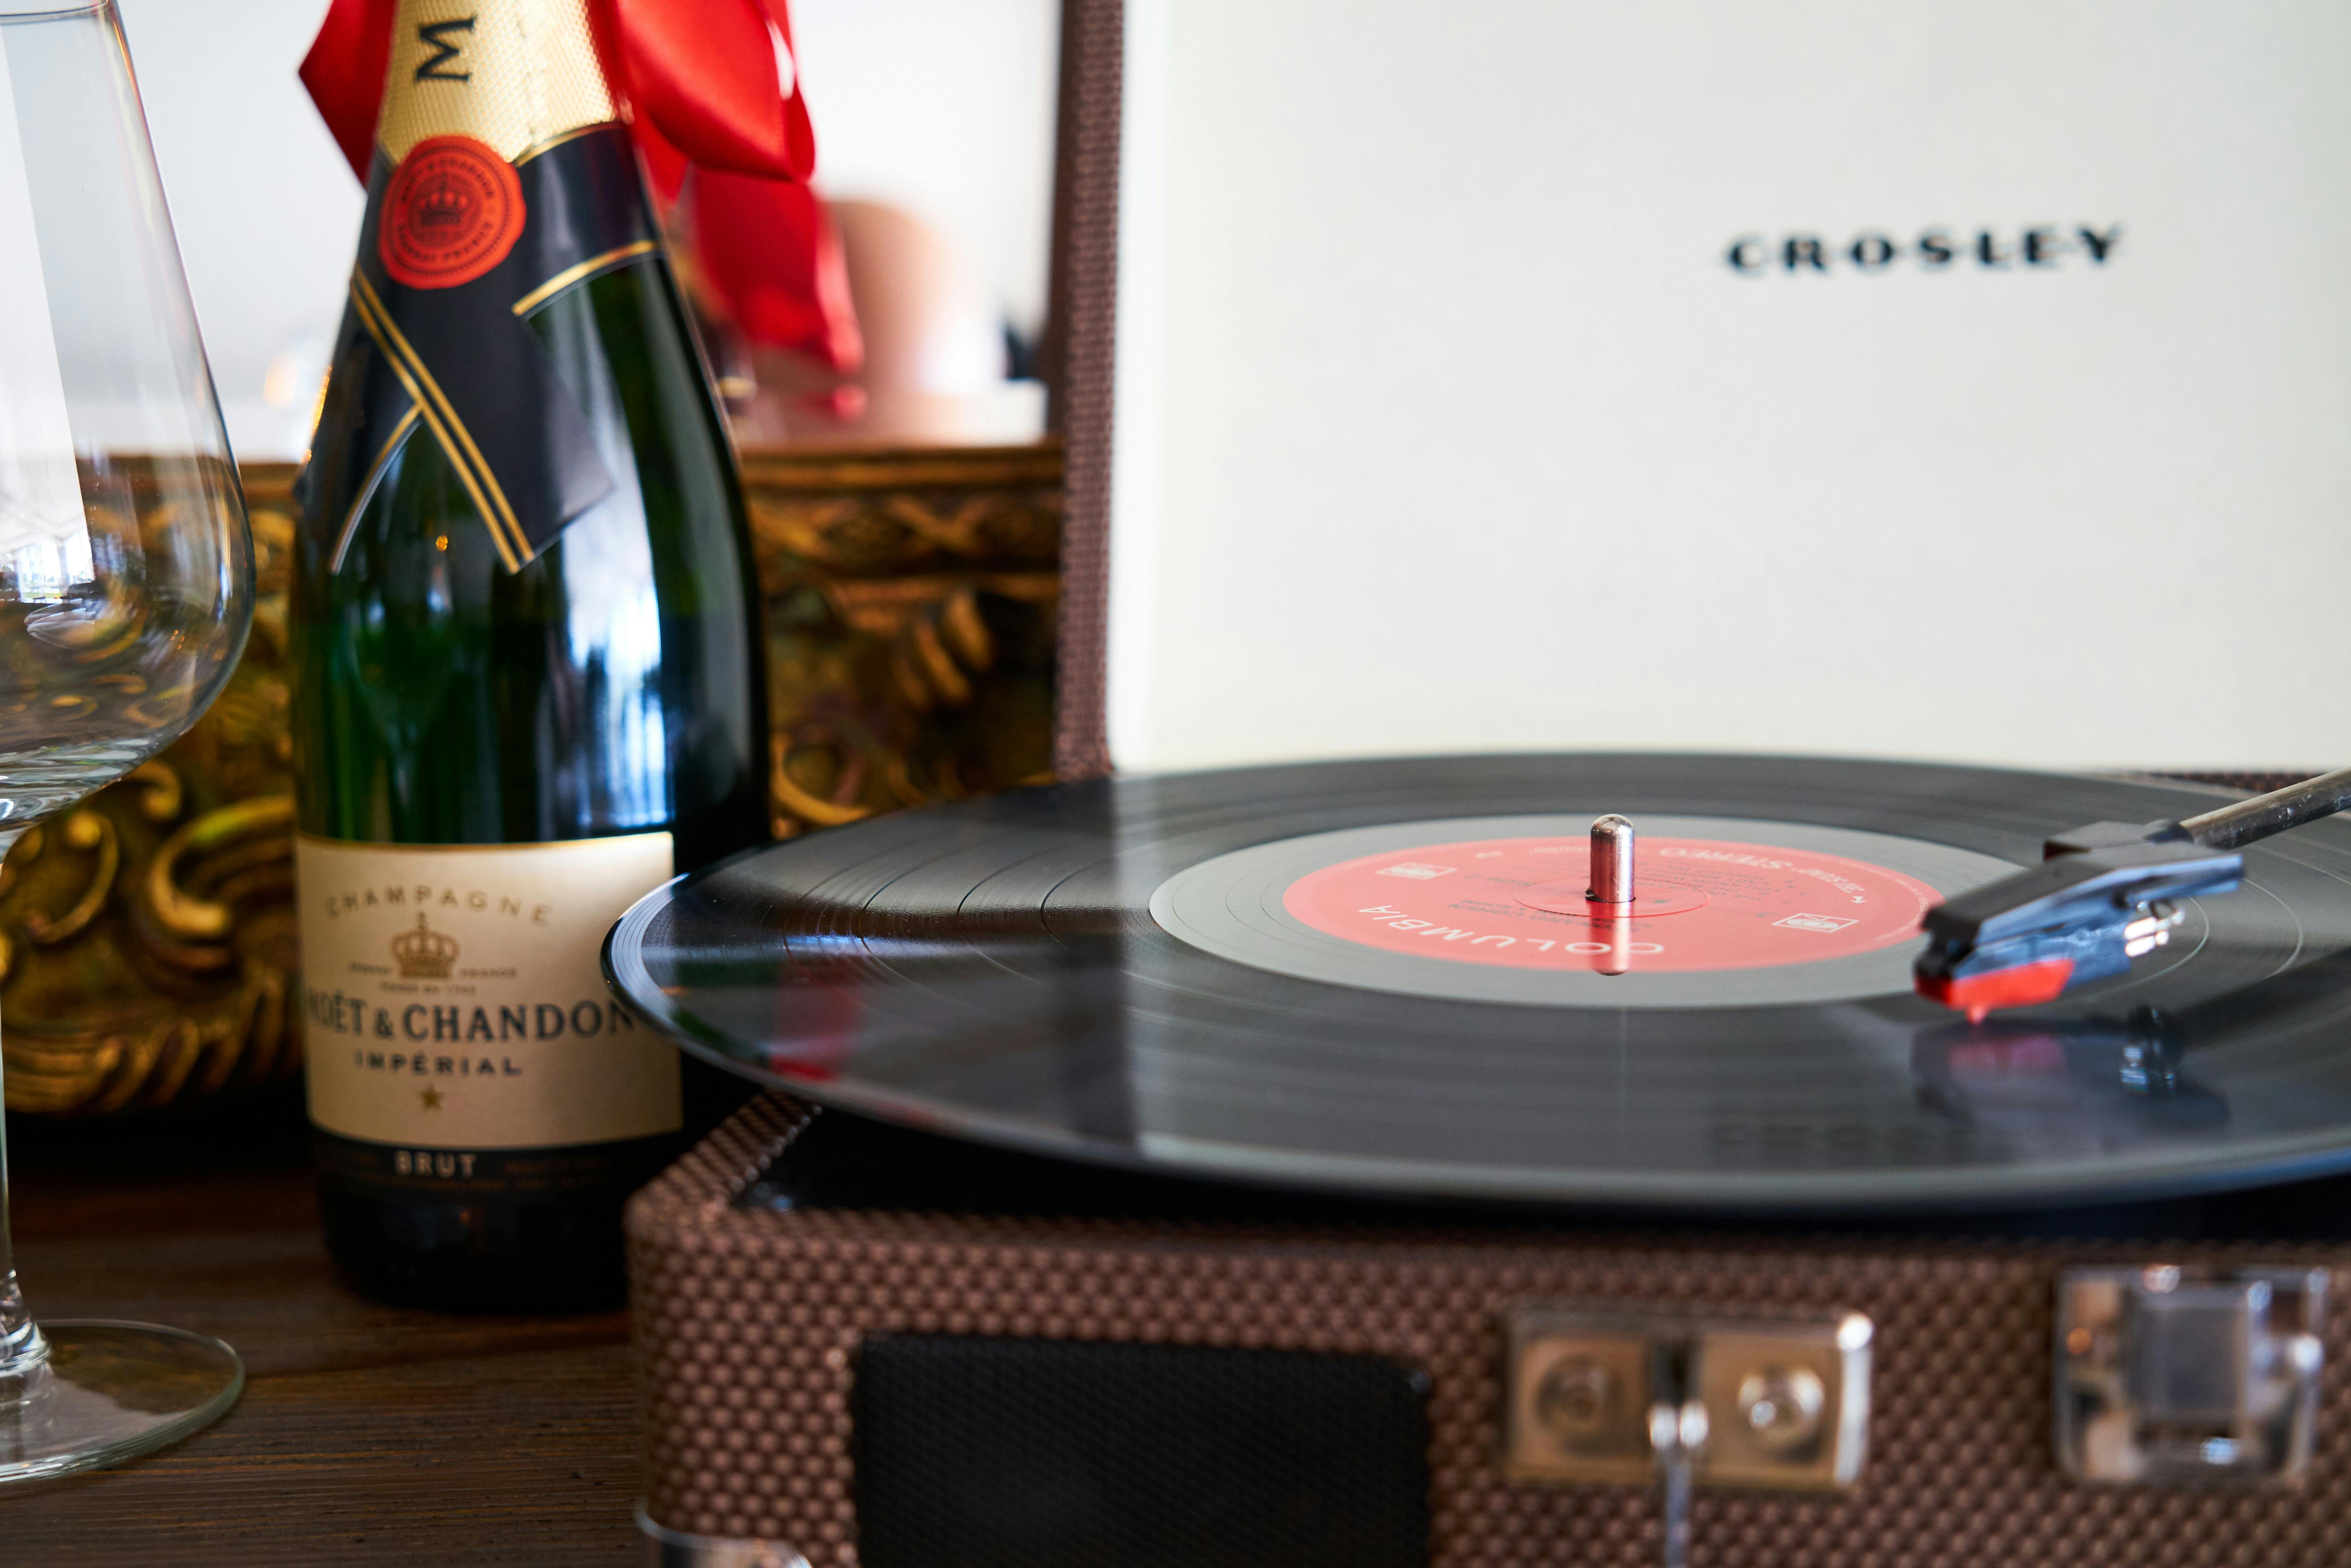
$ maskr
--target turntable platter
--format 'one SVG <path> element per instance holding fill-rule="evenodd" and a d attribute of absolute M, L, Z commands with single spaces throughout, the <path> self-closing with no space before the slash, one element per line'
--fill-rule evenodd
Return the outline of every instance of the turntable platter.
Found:
<path fill-rule="evenodd" d="M 2351 1166 L 2351 824 L 2327 821 L 2247 849 L 2244 889 L 2189 906 L 2168 947 L 2054 1004 L 1970 1024 L 1911 992 L 1919 915 L 1934 903 L 2038 860 L 2043 838 L 2084 822 L 2186 815 L 2214 804 L 2211 792 L 2179 785 L 1906 764 L 1747 757 L 1555 755 L 1337 763 L 1102 781 L 905 812 L 751 852 L 650 894 L 616 928 L 608 955 L 616 983 L 636 1009 L 715 1062 L 839 1108 L 1032 1150 L 1179 1172 L 1368 1192 L 1630 1207 L 1862 1210 L 2093 1202 L 2281 1179 Z M 1605 811 L 1637 823 L 1641 899 L 1624 918 L 1596 920 L 1577 904 L 1590 873 L 1585 829 Z"/>

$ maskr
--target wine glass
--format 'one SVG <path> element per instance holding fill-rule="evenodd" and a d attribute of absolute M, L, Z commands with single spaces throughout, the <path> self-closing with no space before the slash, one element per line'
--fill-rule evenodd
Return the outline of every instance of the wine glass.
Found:
<path fill-rule="evenodd" d="M 234 669 L 252 618 L 253 569 L 246 514 L 113 3 L 0 0 L 0 855 L 26 831 L 135 767 L 187 729 Z M 0 1147 L 0 1482 L 111 1464 L 175 1439 L 225 1413 L 244 1385 L 241 1362 L 225 1343 L 168 1328 L 120 1322 L 33 1321 L 18 1287 L 5 1233 L 5 1147 Z"/>

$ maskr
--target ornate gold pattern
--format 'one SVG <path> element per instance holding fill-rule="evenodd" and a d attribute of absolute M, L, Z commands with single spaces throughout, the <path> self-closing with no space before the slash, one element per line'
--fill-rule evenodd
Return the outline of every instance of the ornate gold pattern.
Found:
<path fill-rule="evenodd" d="M 287 559 L 294 534 L 290 466 L 257 465 L 245 469 L 259 589 L 254 633 L 225 692 L 185 737 L 59 821 L 25 834 L 0 872 L 0 1040 L 8 1108 L 20 1112 L 89 1114 L 190 1103 L 227 1089 L 282 1080 L 299 1070 L 298 1046 L 287 1014 L 296 962 L 287 860 L 291 810 L 285 641 Z"/>
<path fill-rule="evenodd" d="M 290 862 L 293 825 L 286 654 L 287 565 L 294 532 L 290 465 L 254 465 L 244 468 L 261 587 L 253 636 L 229 686 L 186 737 L 59 821 L 27 832 L 0 869 L 0 1044 L 10 1110 L 88 1115 L 185 1104 L 298 1072 L 300 1037 L 288 1010 L 298 989 Z M 771 816 L 782 837 L 904 805 L 1045 779 L 1050 767 L 1061 459 L 1052 447 L 746 455 L 745 477 L 766 612 L 773 716 Z"/>
<path fill-rule="evenodd" d="M 770 788 L 773 828 L 780 838 L 904 806 L 1046 780 L 1050 769 L 1053 654 L 1061 506 L 1061 452 L 1052 445 L 957 450 L 763 454 L 746 457 L 745 478 L 758 567 L 767 604 L 773 736 Z"/>
<path fill-rule="evenodd" d="M 67 816 L 60 836 L 68 849 L 98 852 L 89 884 L 69 911 L 54 919 L 36 908 L 25 915 L 25 934 L 34 944 L 50 946 L 81 934 L 94 919 L 114 884 L 120 860 L 119 838 L 110 821 L 95 811 L 82 808 Z"/>

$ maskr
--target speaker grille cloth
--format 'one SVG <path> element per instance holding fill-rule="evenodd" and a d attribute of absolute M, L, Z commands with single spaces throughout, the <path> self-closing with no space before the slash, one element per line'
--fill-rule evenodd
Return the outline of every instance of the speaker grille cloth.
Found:
<path fill-rule="evenodd" d="M 1419 1379 L 1409 1370 L 1378 1358 L 1210 1348 L 897 1334 L 867 1341 L 858 1358 L 853 1409 L 860 1557 L 864 1568 L 1419 1568 L 1427 1559 L 1426 1431 Z"/>

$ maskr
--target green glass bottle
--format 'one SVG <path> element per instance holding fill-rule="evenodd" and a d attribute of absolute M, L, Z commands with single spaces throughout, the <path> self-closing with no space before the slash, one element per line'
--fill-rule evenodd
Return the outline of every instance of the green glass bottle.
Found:
<path fill-rule="evenodd" d="M 388 1301 L 477 1310 L 592 1308 L 622 1296 L 621 1202 L 674 1154 L 694 1114 L 677 1056 L 610 998 L 598 970 L 603 933 L 631 902 L 664 879 L 765 838 L 765 706 L 747 532 L 729 445 L 590 36 L 584 0 L 486 0 L 456 25 L 443 5 L 403 0 L 399 12 L 360 255 L 301 499 L 291 618 L 300 829 L 297 848 L 310 1103 L 329 1251 L 355 1285 Z"/>

